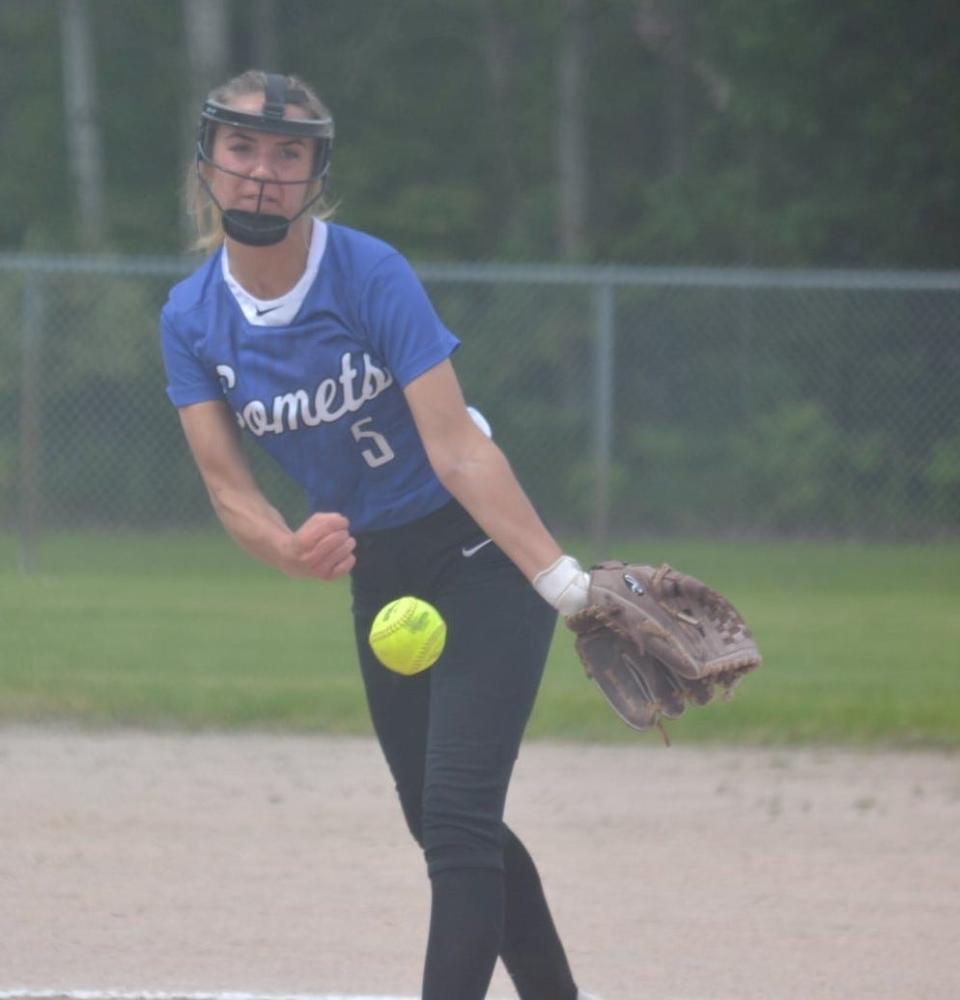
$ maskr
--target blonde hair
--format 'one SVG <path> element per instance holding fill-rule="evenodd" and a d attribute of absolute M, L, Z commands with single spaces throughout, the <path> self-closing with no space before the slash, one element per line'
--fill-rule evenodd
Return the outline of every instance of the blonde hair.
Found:
<path fill-rule="evenodd" d="M 209 254 L 220 246 L 224 239 L 221 214 L 198 179 L 198 169 L 204 169 L 204 164 L 198 164 L 195 150 L 186 173 L 185 188 L 186 211 L 193 223 L 196 235 L 189 249 Z M 228 106 L 239 97 L 266 92 L 267 75 L 263 70 L 250 69 L 211 91 L 207 99 Z M 287 89 L 301 89 L 307 95 L 304 107 L 310 118 L 321 119 L 331 117 L 329 111 L 311 87 L 298 77 L 286 76 Z M 323 219 L 331 217 L 335 209 L 322 195 L 311 213 Z M 307 187 L 306 201 L 317 194 L 325 181 L 317 179 Z"/>

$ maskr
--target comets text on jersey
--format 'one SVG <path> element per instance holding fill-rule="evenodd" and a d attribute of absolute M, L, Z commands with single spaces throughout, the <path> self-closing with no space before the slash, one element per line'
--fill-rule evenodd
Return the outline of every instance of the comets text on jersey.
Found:
<path fill-rule="evenodd" d="M 356 412 L 367 402 L 375 398 L 394 382 L 389 370 L 377 366 L 365 351 L 362 356 L 362 362 L 357 362 L 352 354 L 348 352 L 342 355 L 339 376 L 322 379 L 314 389 L 302 388 L 274 396 L 271 402 L 254 398 L 234 407 L 238 424 L 258 437 L 268 434 L 277 434 L 337 421 L 346 415 Z M 228 400 L 237 386 L 237 378 L 233 367 L 218 363 L 216 370 Z"/>

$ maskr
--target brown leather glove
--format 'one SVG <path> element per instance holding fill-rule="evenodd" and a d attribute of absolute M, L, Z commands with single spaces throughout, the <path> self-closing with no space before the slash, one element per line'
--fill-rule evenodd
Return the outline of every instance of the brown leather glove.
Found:
<path fill-rule="evenodd" d="M 763 662 L 758 647 L 740 614 L 728 600 L 697 579 L 663 564 L 659 567 L 608 561 L 591 568 L 588 608 L 564 619 L 576 636 L 576 648 L 587 674 L 594 680 L 619 716 L 632 727 L 642 730 L 657 727 L 668 741 L 661 719 L 678 719 L 689 703 L 704 705 L 711 701 L 718 688 L 728 697 L 736 682 Z"/>

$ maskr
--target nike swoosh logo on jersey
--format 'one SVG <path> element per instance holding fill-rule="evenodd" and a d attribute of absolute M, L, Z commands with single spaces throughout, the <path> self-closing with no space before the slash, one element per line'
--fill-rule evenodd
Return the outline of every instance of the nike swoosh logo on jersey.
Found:
<path fill-rule="evenodd" d="M 491 543 L 492 539 L 488 538 L 475 545 L 470 547 L 462 547 L 462 555 L 467 558 L 470 558 L 487 545 Z"/>
<path fill-rule="evenodd" d="M 278 306 L 270 307 L 261 310 L 260 308 L 255 307 L 256 316 L 261 317 L 280 308 L 279 304 Z"/>

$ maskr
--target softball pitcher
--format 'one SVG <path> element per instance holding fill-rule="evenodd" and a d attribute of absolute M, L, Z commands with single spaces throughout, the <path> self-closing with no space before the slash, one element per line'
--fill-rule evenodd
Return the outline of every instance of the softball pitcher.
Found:
<path fill-rule="evenodd" d="M 540 681 L 558 610 L 569 615 L 586 605 L 587 573 L 561 551 L 520 488 L 505 457 L 466 406 L 450 359 L 459 342 L 440 320 L 408 263 L 395 249 L 368 235 L 331 223 L 323 199 L 333 139 L 333 119 L 310 88 L 295 77 L 249 71 L 214 90 L 202 108 L 195 159 L 191 167 L 191 204 L 206 262 L 171 291 L 160 321 L 168 390 L 216 513 L 237 545 L 288 575 L 333 580 L 350 573 L 357 648 L 372 721 L 397 787 L 406 822 L 424 853 L 433 892 L 422 991 L 424 1000 L 481 1000 L 499 954 L 524 1000 L 577 1000 L 579 994 L 530 854 L 502 820 L 508 782 Z M 409 593 L 433 603 L 448 623 L 447 646 L 434 668 L 410 678 L 391 673 L 377 662 L 366 640 L 372 620 L 384 603 Z M 252 435 L 305 490 L 311 515 L 294 530 L 260 492 L 240 448 L 240 430 Z"/>

